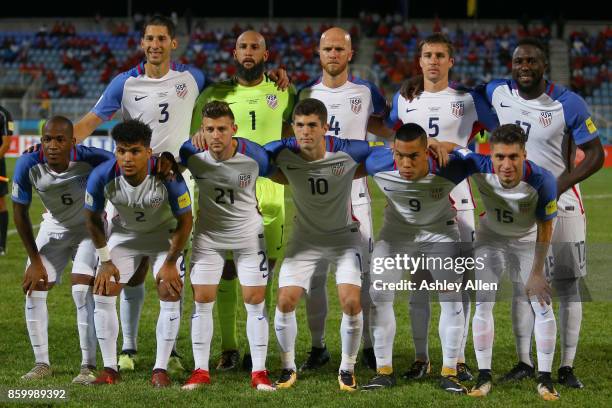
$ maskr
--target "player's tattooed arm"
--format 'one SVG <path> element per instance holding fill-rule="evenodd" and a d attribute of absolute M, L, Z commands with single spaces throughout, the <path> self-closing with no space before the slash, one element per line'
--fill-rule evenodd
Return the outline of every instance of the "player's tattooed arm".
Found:
<path fill-rule="evenodd" d="M 537 239 L 534 260 L 531 272 L 525 287 L 526 294 L 530 297 L 536 297 L 538 301 L 541 305 L 550 304 L 552 294 L 550 285 L 547 280 L 544 273 L 545 260 L 547 255 L 552 237 L 554 218 L 544 221 L 537 221 Z"/>
<path fill-rule="evenodd" d="M 277 89 L 282 91 L 288 88 L 290 84 L 290 79 L 287 72 L 285 67 L 281 65 L 278 68 L 267 71 L 267 76 L 274 82 L 276 83 Z"/>
<path fill-rule="evenodd" d="M 442 142 L 434 138 L 430 137 L 428 139 L 428 150 L 437 161 L 440 166 L 444 167 L 448 164 L 449 158 L 449 154 L 455 149 L 460 146 L 450 142 Z"/>
<path fill-rule="evenodd" d="M 29 257 L 30 263 L 26 270 L 22 284 L 23 291 L 29 296 L 33 290 L 47 290 L 48 280 L 48 276 L 39 254 L 34 235 L 31 221 L 29 215 L 29 205 L 13 202 L 13 213 L 15 225 Z"/>
<path fill-rule="evenodd" d="M 382 137 L 389 140 L 393 139 L 395 132 L 394 130 L 386 126 L 384 117 L 375 115 L 369 116 L 367 127 L 367 131 L 377 136 Z"/>
<path fill-rule="evenodd" d="M 178 300 L 182 291 L 183 284 L 178 270 L 176 264 L 189 238 L 192 229 L 193 221 L 192 211 L 187 211 L 177 216 L 177 227 L 172 236 L 169 250 L 165 260 L 157 274 L 156 278 L 160 295 L 168 300 Z"/>
<path fill-rule="evenodd" d="M 169 152 L 163 152 L 157 161 L 156 168 L 157 174 L 157 178 L 162 181 L 170 181 L 176 178 L 176 176 L 181 170 L 173 155 Z"/>
<path fill-rule="evenodd" d="M 585 156 L 578 166 L 577 166 L 569 172 L 566 172 L 560 175 L 557 182 L 557 199 L 563 193 L 579 182 L 586 179 L 599 170 L 604 165 L 605 155 L 603 147 L 599 138 L 596 138 L 578 146 L 583 151 Z"/>

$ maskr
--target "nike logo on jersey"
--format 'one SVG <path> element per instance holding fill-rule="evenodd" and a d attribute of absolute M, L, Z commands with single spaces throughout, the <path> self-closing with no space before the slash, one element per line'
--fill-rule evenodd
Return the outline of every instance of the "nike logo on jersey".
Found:
<path fill-rule="evenodd" d="M 147 95 L 145 96 L 135 96 L 135 101 L 139 101 L 149 96 Z"/>
<path fill-rule="evenodd" d="M 393 192 L 402 191 L 404 190 L 400 190 L 390 189 L 386 187 L 383 187 L 384 191 Z"/>
<path fill-rule="evenodd" d="M 417 108 L 413 108 L 415 109 L 406 109 L 406 113 L 410 113 L 409 112 L 417 110 Z"/>
<path fill-rule="evenodd" d="M 503 102 L 500 102 L 500 107 L 505 108 L 510 107 L 510 105 L 504 105 Z"/>

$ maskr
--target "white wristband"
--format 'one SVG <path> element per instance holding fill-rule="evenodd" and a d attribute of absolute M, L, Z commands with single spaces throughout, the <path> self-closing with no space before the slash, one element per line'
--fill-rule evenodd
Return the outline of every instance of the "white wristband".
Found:
<path fill-rule="evenodd" d="M 95 249 L 100 262 L 107 262 L 111 260 L 110 252 L 107 246 L 103 246 L 105 247 Z"/>

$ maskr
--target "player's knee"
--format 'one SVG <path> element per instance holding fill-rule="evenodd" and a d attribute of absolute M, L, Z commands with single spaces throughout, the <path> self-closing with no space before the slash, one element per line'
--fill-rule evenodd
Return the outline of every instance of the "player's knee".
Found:
<path fill-rule="evenodd" d="M 157 288 L 158 294 L 160 300 L 165 301 L 172 302 L 179 301 L 181 297 L 181 293 L 172 292 L 164 285 L 159 284 Z"/>
<path fill-rule="evenodd" d="M 297 304 L 300 298 L 286 292 L 279 291 L 277 307 L 281 312 L 286 313 L 290 312 L 295 310 Z"/>
<path fill-rule="evenodd" d="M 345 297 L 341 300 L 341 306 L 344 313 L 350 315 L 354 315 L 358 314 L 361 310 L 361 304 L 359 296 L 350 295 Z"/>
<path fill-rule="evenodd" d="M 243 290 L 243 299 L 244 303 L 249 304 L 258 304 L 262 303 L 265 299 L 265 287 L 255 289 L 251 289 L 247 291 Z"/>

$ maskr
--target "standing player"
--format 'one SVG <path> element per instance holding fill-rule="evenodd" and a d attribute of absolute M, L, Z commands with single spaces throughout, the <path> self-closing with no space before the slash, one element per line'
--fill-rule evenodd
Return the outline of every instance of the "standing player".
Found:
<path fill-rule="evenodd" d="M 115 126 L 111 133 L 116 145 L 116 159 L 98 167 L 89 177 L 85 202 L 87 227 L 92 238 L 100 262 L 94 286 L 95 316 L 95 325 L 105 367 L 93 384 L 112 384 L 118 382 L 116 344 L 118 333 L 118 321 L 116 309 L 116 296 L 134 274 L 143 257 L 151 257 L 160 301 L 160 311 L 157 326 L 157 355 L 151 382 L 156 387 L 170 386 L 170 379 L 166 371 L 171 352 L 179 329 L 180 319 L 180 299 L 182 291 L 184 271 L 182 253 L 190 235 L 192 223 L 191 202 L 187 186 L 179 173 L 173 181 L 160 181 L 155 178 L 156 158 L 152 156 L 150 145 L 152 130 L 145 124 L 136 120 L 129 120 Z M 105 200 L 109 200 L 117 212 L 110 221 L 110 235 L 107 243 L 103 219 Z"/>
<path fill-rule="evenodd" d="M 361 253 L 362 247 L 358 221 L 351 214 L 351 192 L 352 180 L 358 165 L 363 161 L 369 152 L 369 144 L 365 141 L 341 139 L 325 135 L 328 130 L 326 109 L 323 103 L 315 99 L 304 99 L 297 104 L 293 113 L 293 126 L 296 136 L 266 145 L 279 170 L 274 179 L 291 185 L 297 214 L 294 229 L 280 270 L 278 300 L 274 323 L 281 354 L 282 373 L 276 384 L 277 388 L 290 388 L 297 379 L 295 360 L 295 342 L 297 334 L 297 326 L 295 310 L 301 296 L 309 290 L 311 278 L 319 263 L 329 263 L 336 266 L 336 280 L 339 298 L 343 314 L 340 329 L 342 348 L 342 356 L 338 378 L 340 390 L 355 391 L 357 386 L 354 374 L 354 368 L 361 339 L 363 320 L 360 303 L 360 290 L 363 258 Z"/>
<path fill-rule="evenodd" d="M 517 124 L 523 128 L 527 136 L 526 150 L 534 163 L 551 171 L 557 180 L 558 212 L 552 238 L 552 284 L 559 295 L 559 318 L 561 338 L 561 360 L 558 372 L 560 383 L 573 388 L 583 388 L 583 383 L 573 374 L 573 364 L 577 347 L 582 317 L 582 306 L 579 293 L 579 280 L 586 275 L 585 243 L 586 233 L 586 220 L 578 183 L 592 175 L 602 167 L 604 160 L 604 152 L 597 129 L 586 104 L 579 95 L 544 79 L 544 73 L 547 67 L 544 48 L 537 40 L 527 38 L 520 41 L 513 54 L 512 67 L 512 80 L 494 80 L 482 87 L 483 92 L 495 109 L 501 124 Z M 530 353 L 535 316 L 529 305 L 522 302 L 514 302 L 513 307 L 513 324 L 515 331 L 519 363 L 505 376 L 508 381 L 534 375 Z M 584 159 L 574 168 L 574 160 L 576 146 L 584 152 Z"/>
<path fill-rule="evenodd" d="M 403 123 L 416 123 L 428 131 L 428 136 L 455 143 L 461 146 L 467 146 L 474 135 L 484 128 L 491 130 L 498 125 L 497 119 L 485 99 L 479 93 L 456 90 L 449 87 L 449 72 L 454 63 L 452 43 L 444 34 L 436 33 L 424 39 L 419 46 L 419 63 L 423 73 L 422 81 L 423 93 L 413 100 L 402 97 L 399 91 L 394 97 L 388 125 L 396 127 Z M 430 308 L 428 292 L 411 291 L 410 312 L 416 359 L 412 367 L 404 376 L 410 379 L 419 379 L 429 372 L 428 336 L 430 316 Z M 474 220 L 474 211 L 475 205 L 468 180 L 464 180 L 452 192 L 450 197 L 456 210 L 461 242 L 465 243 L 463 251 L 465 256 L 471 256 L 475 225 Z M 457 366 L 459 380 L 464 381 L 472 380 L 472 376 L 465 362 L 465 346 L 468 337 L 471 305 L 468 291 L 464 291 L 463 303 L 465 317 L 464 334 Z"/>
<path fill-rule="evenodd" d="M 72 123 L 64 117 L 56 116 L 45 123 L 41 140 L 42 150 L 22 155 L 16 163 L 12 192 L 15 225 L 28 254 L 28 261 L 22 286 L 26 294 L 25 311 L 27 327 L 36 360 L 36 366 L 21 378 L 28 380 L 40 379 L 51 375 L 48 345 L 48 322 L 47 299 L 48 292 L 59 279 L 69 260 L 73 260 L 71 277 L 72 293 L 76 308 L 78 328 L 82 357 L 81 373 L 73 379 L 74 383 L 88 384 L 95 379 L 93 372 L 96 365 L 96 339 L 94 325 L 94 304 L 92 294 L 95 267 L 97 262 L 93 245 L 84 226 L 84 212 L 83 208 L 87 178 L 92 169 L 113 157 L 111 153 L 100 149 L 75 146 Z M 35 240 L 29 210 L 32 199 L 32 187 L 37 191 L 46 209 L 39 231 Z"/>
<path fill-rule="evenodd" d="M 464 281 L 465 267 L 448 268 L 439 264 L 437 260 L 460 259 L 459 232 L 456 220 L 456 210 L 448 199 L 448 194 L 469 175 L 457 158 L 452 157 L 448 166 L 442 168 L 428 155 L 426 131 L 417 124 L 409 123 L 402 126 L 396 131 L 394 149 L 381 148 L 373 149 L 365 164 L 367 174 L 371 175 L 387 198 L 383 225 L 372 257 L 375 268 L 387 264 L 386 260 L 407 255 L 414 259 L 427 259 L 427 264 L 409 272 L 413 273 L 427 269 L 432 274 L 425 279 L 419 274 L 413 275 L 412 282 L 415 286 L 411 291 L 430 291 L 422 287 L 423 282 L 435 283 L 440 303 L 439 333 L 443 358 L 440 385 L 445 391 L 453 393 L 466 393 L 466 389 L 457 377 L 457 364 L 463 336 L 464 322 L 462 299 L 462 290 L 447 290 L 449 284 L 458 285 Z M 365 386 L 364 390 L 375 390 L 395 385 L 392 364 L 393 346 L 396 324 L 393 306 L 394 292 L 379 285 L 383 283 L 396 283 L 400 281 L 403 270 L 397 265 L 386 273 L 374 268 L 373 283 L 370 289 L 373 302 L 371 320 L 378 374 Z"/>
<path fill-rule="evenodd" d="M 374 84 L 349 74 L 349 62 L 352 58 L 353 53 L 350 34 L 338 27 L 333 27 L 324 32 L 321 36 L 319 47 L 319 54 L 323 71 L 322 76 L 299 91 L 299 99 L 314 98 L 323 102 L 326 106 L 329 118 L 329 134 L 342 139 L 348 138 L 365 140 L 369 130 L 382 136 L 390 136 L 391 130 L 384 127 L 383 120 L 387 108 L 385 99 Z M 364 344 L 363 356 L 368 365 L 375 370 L 375 361 L 369 329 L 369 259 L 373 244 L 373 235 L 369 192 L 367 185 L 367 178 L 353 181 L 352 196 L 353 215 L 360 221 L 360 231 L 363 237 L 364 273 L 361 302 L 364 319 L 364 330 L 363 334 Z M 330 356 L 325 345 L 325 325 L 328 308 L 326 284 L 327 280 L 328 265 L 321 263 L 313 275 L 310 285 L 310 290 L 306 299 L 306 307 L 312 342 L 312 347 L 307 360 L 301 365 L 300 370 L 315 369 L 329 361 Z"/>
<path fill-rule="evenodd" d="M 211 85 L 199 96 L 194 111 L 191 128 L 192 135 L 199 131 L 202 120 L 202 109 L 205 104 L 213 100 L 225 101 L 229 104 L 234 114 L 239 136 L 262 145 L 291 133 L 289 122 L 294 103 L 294 88 L 279 90 L 269 76 L 264 73 L 268 52 L 263 36 L 256 31 L 246 31 L 237 38 L 234 54 L 237 71 L 235 78 Z M 234 368 L 237 364 L 239 357 L 236 329 L 236 319 L 238 300 L 238 286 L 234 262 L 227 262 L 219 287 L 217 304 L 221 331 L 222 355 L 216 369 L 227 370 Z M 259 179 L 256 185 L 257 198 L 263 217 L 270 271 L 273 271 L 276 261 L 282 254 L 283 244 L 285 209 L 284 202 L 284 186 L 274 183 L 267 179 Z M 194 137 L 194 145 L 202 149 L 205 144 L 204 136 L 200 133 Z M 272 288 L 270 284 L 266 297 L 267 305 L 271 305 Z M 245 355 L 243 366 L 250 369 L 249 356 Z"/>
<path fill-rule="evenodd" d="M 454 151 L 474 173 L 472 177 L 480 192 L 486 212 L 482 215 L 476 236 L 475 255 L 483 264 L 484 268 L 476 268 L 475 281 L 490 284 L 498 284 L 504 271 L 508 271 L 513 282 L 515 303 L 527 304 L 535 314 L 535 333 L 539 374 L 537 391 L 544 400 L 558 400 L 559 395 L 553 387 L 551 374 L 556 338 L 556 324 L 550 300 L 551 291 L 544 272 L 545 263 L 553 231 L 553 223 L 557 210 L 556 180 L 550 172 L 527 160 L 525 148 L 527 137 L 522 128 L 514 123 L 499 126 L 490 137 L 491 157 L 479 155 L 448 142 L 448 151 Z M 492 386 L 491 365 L 494 335 L 493 309 L 495 302 L 495 290 L 478 290 L 476 294 L 476 309 L 473 322 L 473 341 L 479 368 L 479 378 L 469 395 L 477 397 L 487 396 Z"/>
<path fill-rule="evenodd" d="M 8 194 L 8 183 L 5 159 L 4 157 L 10 146 L 10 137 L 14 130 L 14 124 L 11 115 L 4 107 L 0 106 L 0 256 L 6 255 L 7 243 L 8 219 L 8 211 L 4 197 Z"/>
<path fill-rule="evenodd" d="M 232 111 L 226 102 L 214 101 L 205 105 L 202 111 L 202 130 L 206 140 L 206 148 L 198 151 L 188 140 L 180 150 L 181 163 L 188 168 L 196 180 L 199 191 L 199 215 L 194 233 L 190 275 L 195 301 L 195 310 L 191 320 L 192 340 L 195 368 L 182 389 L 195 389 L 210 382 L 209 369 L 209 357 L 214 324 L 212 312 L 227 252 L 232 251 L 241 285 L 244 304 L 247 311 L 246 331 L 252 358 L 252 387 L 262 390 L 274 390 L 265 367 L 269 334 L 267 314 L 265 310 L 265 296 L 269 273 L 265 246 L 263 220 L 258 210 L 255 191 L 259 176 L 268 175 L 270 168 L 267 152 L 260 146 L 245 139 L 233 137 L 237 129 Z"/>

